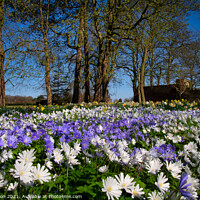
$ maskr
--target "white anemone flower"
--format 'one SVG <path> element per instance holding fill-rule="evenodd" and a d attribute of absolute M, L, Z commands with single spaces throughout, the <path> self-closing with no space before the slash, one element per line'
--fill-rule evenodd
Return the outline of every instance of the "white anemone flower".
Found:
<path fill-rule="evenodd" d="M 35 154 L 34 149 L 30 149 L 32 150 L 24 150 L 21 154 L 20 152 L 17 158 L 17 161 L 24 163 L 32 163 L 33 162 L 35 158 L 34 154 L 34 152 Z"/>
<path fill-rule="evenodd" d="M 181 140 L 182 140 L 180 136 L 173 136 L 172 140 L 174 144 L 175 143 L 181 142 Z"/>
<path fill-rule="evenodd" d="M 143 161 L 143 154 L 137 151 L 132 159 L 132 163 L 135 165 L 139 164 L 137 163 L 142 163 Z"/>
<path fill-rule="evenodd" d="M 159 147 L 160 146 L 166 143 L 167 142 L 163 139 L 157 138 L 157 140 L 155 146 Z"/>
<path fill-rule="evenodd" d="M 123 139 L 123 140 L 118 141 L 117 146 L 118 144 L 118 149 L 124 149 L 128 147 L 128 145 L 127 141 Z"/>
<path fill-rule="evenodd" d="M 49 160 L 48 159 L 45 163 L 46 166 L 51 170 L 53 167 L 53 165 L 51 161 Z"/>
<path fill-rule="evenodd" d="M 120 153 L 120 156 L 123 163 L 128 164 L 128 163 L 130 160 L 130 156 L 126 151 L 122 150 Z"/>
<path fill-rule="evenodd" d="M 0 188 L 6 185 L 8 182 L 7 180 L 0 180 Z"/>
<path fill-rule="evenodd" d="M 131 182 L 135 179 L 133 178 L 132 178 L 127 174 L 124 178 L 124 174 L 121 172 L 118 177 L 116 174 L 115 177 L 116 178 L 118 182 L 121 187 L 122 188 L 126 190 L 127 193 L 129 189 L 134 186 L 135 182 Z"/>
<path fill-rule="evenodd" d="M 177 173 L 171 172 L 171 173 L 174 179 L 175 178 L 179 180 L 181 176 L 181 175 Z"/>
<path fill-rule="evenodd" d="M 168 181 L 168 177 L 167 179 L 166 176 L 165 177 L 163 172 L 161 172 L 158 177 L 157 182 L 155 182 L 155 185 L 159 188 L 162 193 L 166 193 L 164 192 L 168 191 L 169 187 L 170 187 L 169 183 L 165 183 Z"/>
<path fill-rule="evenodd" d="M 33 176 L 34 180 L 38 180 L 41 182 L 39 183 L 48 182 L 51 178 L 50 174 L 47 169 L 45 169 L 45 166 L 42 166 L 42 168 L 38 162 L 37 167 L 34 166 L 32 169 Z"/>
<path fill-rule="evenodd" d="M 181 173 L 181 168 L 180 164 L 175 162 L 176 163 L 172 163 L 170 160 L 170 162 L 166 161 L 166 167 L 168 170 L 169 171 L 173 174 L 177 174 Z"/>
<path fill-rule="evenodd" d="M 110 199 L 114 200 L 114 197 L 118 199 L 119 199 L 119 196 L 120 198 L 122 192 L 118 182 L 117 181 L 117 180 L 111 177 L 107 177 L 107 179 L 106 180 L 102 180 L 103 184 L 103 186 L 102 191 L 105 192 L 106 192 L 108 199 L 108 200 Z"/>
<path fill-rule="evenodd" d="M 111 151 L 109 151 L 108 153 L 107 151 L 108 158 L 109 156 L 110 161 L 114 161 L 119 162 L 119 159 L 115 153 Z"/>
<path fill-rule="evenodd" d="M 61 149 L 57 148 L 56 147 L 53 151 L 54 154 L 61 153 L 63 151 Z"/>
<path fill-rule="evenodd" d="M 80 143 L 77 141 L 78 142 L 74 143 L 74 149 L 77 153 L 78 155 L 80 153 L 81 149 Z"/>
<path fill-rule="evenodd" d="M 159 158 L 155 158 L 155 159 L 150 160 L 148 164 L 146 164 L 146 169 L 147 169 L 149 173 L 154 174 L 155 174 L 160 171 L 161 168 L 163 164 L 161 162 Z"/>
<path fill-rule="evenodd" d="M 64 157 L 61 152 L 56 152 L 58 151 L 54 152 L 54 161 L 59 164 L 60 164 L 64 161 Z"/>
<path fill-rule="evenodd" d="M 71 149 L 70 154 L 76 156 L 80 153 L 79 152 L 72 148 Z"/>
<path fill-rule="evenodd" d="M 79 163 L 77 158 L 76 160 L 76 156 L 72 155 L 71 154 L 68 158 L 68 160 L 69 164 L 76 165 L 82 164 L 80 162 Z"/>
<path fill-rule="evenodd" d="M 4 149 L 1 154 L 1 156 L 0 160 L 2 163 L 8 160 L 8 154 L 7 150 Z"/>
<path fill-rule="evenodd" d="M 7 184 L 7 183 L 9 181 L 5 180 L 5 172 L 1 171 L 0 172 L 0 187 L 2 187 Z"/>
<path fill-rule="evenodd" d="M 187 183 L 186 184 L 192 183 L 193 184 L 188 187 L 190 191 L 194 191 L 199 190 L 200 184 L 199 179 L 195 178 L 190 175 L 188 175 Z"/>
<path fill-rule="evenodd" d="M 68 143 L 61 143 L 61 146 L 65 153 L 65 154 L 69 154 L 71 148 L 70 147 Z"/>
<path fill-rule="evenodd" d="M 107 171 L 109 166 L 105 165 L 100 167 L 99 167 L 98 171 L 102 173 L 108 172 Z"/>
<path fill-rule="evenodd" d="M 143 191 L 143 188 L 140 188 L 138 183 L 136 186 L 132 186 L 129 190 L 128 193 L 131 193 L 133 195 L 130 197 L 134 198 L 137 197 L 141 197 L 144 193 L 145 194 Z"/>
<path fill-rule="evenodd" d="M 16 162 L 14 165 L 15 166 L 14 173 L 15 174 L 13 174 L 15 178 L 19 178 L 21 182 L 22 181 L 24 184 L 28 184 L 33 181 L 31 169 L 32 169 L 32 163 L 28 162 L 30 163 L 25 163 L 23 162 L 21 163 L 17 161 Z"/>
<path fill-rule="evenodd" d="M 12 150 L 9 150 L 7 153 L 8 158 L 11 159 L 13 158 L 13 154 Z"/>
<path fill-rule="evenodd" d="M 18 185 L 18 183 L 16 182 L 12 183 L 10 183 L 7 190 L 10 191 L 12 191 L 16 189 Z"/>
<path fill-rule="evenodd" d="M 164 198 L 162 194 L 163 193 L 158 192 L 154 190 L 151 194 L 149 192 L 148 196 L 149 194 L 148 199 L 151 200 L 163 200 Z"/>
<path fill-rule="evenodd" d="M 133 138 L 131 141 L 131 142 L 134 146 L 136 144 L 136 140 Z"/>
<path fill-rule="evenodd" d="M 165 136 L 167 139 L 172 140 L 173 138 L 173 134 L 172 133 L 168 133 L 167 136 Z"/>

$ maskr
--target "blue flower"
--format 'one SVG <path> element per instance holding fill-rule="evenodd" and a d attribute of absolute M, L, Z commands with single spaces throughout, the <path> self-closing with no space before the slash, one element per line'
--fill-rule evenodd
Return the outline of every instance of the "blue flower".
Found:
<path fill-rule="evenodd" d="M 31 138 L 25 135 L 22 137 L 22 141 L 24 145 L 26 145 L 30 146 L 31 141 L 32 142 Z"/>
<path fill-rule="evenodd" d="M 39 140 L 39 135 L 35 132 L 34 132 L 31 137 L 32 139 L 32 140 L 36 141 Z"/>
<path fill-rule="evenodd" d="M 46 145 L 45 145 L 47 153 L 51 154 L 52 153 L 54 149 L 54 144 L 50 141 L 52 140 L 48 139 L 46 141 Z"/>
<path fill-rule="evenodd" d="M 3 147 L 4 145 L 4 140 L 3 142 L 2 138 L 0 138 L 0 147 Z"/>
<path fill-rule="evenodd" d="M 77 139 L 81 139 L 82 134 L 81 133 L 80 131 L 76 130 L 75 130 L 74 134 L 74 138 Z"/>
<path fill-rule="evenodd" d="M 47 133 L 45 136 L 44 134 L 43 140 L 46 141 L 50 140 L 50 137 Z"/>
<path fill-rule="evenodd" d="M 8 147 L 12 148 L 16 148 L 17 146 L 17 138 L 13 135 L 8 135 L 7 138 L 7 143 Z"/>
<path fill-rule="evenodd" d="M 82 141 L 81 144 L 82 150 L 85 150 L 89 148 L 89 142 L 85 141 Z"/>
<path fill-rule="evenodd" d="M 181 193 L 182 196 L 186 197 L 186 199 L 190 200 L 188 199 L 192 199 L 189 197 L 192 197 L 192 194 L 188 191 L 188 187 L 192 185 L 192 183 L 186 184 L 187 183 L 188 175 L 187 173 L 183 173 L 180 179 L 179 185 L 179 189 Z"/>
<path fill-rule="evenodd" d="M 40 136 L 44 135 L 45 134 L 45 130 L 43 129 L 38 129 L 37 131 L 37 135 Z"/>

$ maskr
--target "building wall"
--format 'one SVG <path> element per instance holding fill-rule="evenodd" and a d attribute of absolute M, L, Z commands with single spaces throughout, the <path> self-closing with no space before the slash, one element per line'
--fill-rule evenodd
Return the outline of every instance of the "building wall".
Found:
<path fill-rule="evenodd" d="M 168 99 L 168 100 L 183 99 L 187 99 L 191 101 L 200 99 L 200 89 L 190 89 L 190 84 L 188 80 L 184 79 L 177 79 L 176 82 L 176 84 L 167 85 L 153 86 L 152 87 L 150 86 L 144 87 L 144 89 L 146 101 L 160 101 Z M 138 102 L 138 97 L 136 94 L 134 97 L 134 101 Z"/>

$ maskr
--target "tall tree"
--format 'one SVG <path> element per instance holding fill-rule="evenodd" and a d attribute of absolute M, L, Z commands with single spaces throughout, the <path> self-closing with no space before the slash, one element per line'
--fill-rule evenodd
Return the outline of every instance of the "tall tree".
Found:
<path fill-rule="evenodd" d="M 84 82 L 85 89 L 84 98 L 84 102 L 88 103 L 90 100 L 90 78 L 89 61 L 89 49 L 88 32 L 88 10 L 87 12 L 88 8 L 88 4 L 87 0 L 84 0 L 84 31 L 84 75 L 85 81 L 84 79 L 85 84 Z"/>
<path fill-rule="evenodd" d="M 49 25 L 50 6 L 50 4 L 49 0 L 47 2 L 47 4 L 45 4 L 40 0 L 39 4 L 40 16 L 39 21 L 40 27 L 41 33 L 42 31 L 44 45 L 45 61 L 45 81 L 46 85 L 47 99 L 47 104 L 50 105 L 52 104 L 52 95 L 50 81 L 50 60 L 48 39 Z"/>
<path fill-rule="evenodd" d="M 13 20 L 20 19 L 22 23 L 28 25 L 29 33 L 33 36 L 37 36 L 37 40 L 38 40 L 42 41 L 43 47 L 42 46 L 42 51 L 44 54 L 44 59 L 42 64 L 44 65 L 45 69 L 45 81 L 47 97 L 47 104 L 50 105 L 52 104 L 52 95 L 50 81 L 50 71 L 51 73 L 50 64 L 50 60 L 49 37 L 52 18 L 54 18 L 56 7 L 56 2 L 48 0 L 47 1 L 43 0 L 22 1 L 22 0 L 19 1 L 15 0 L 10 0 L 10 6 L 12 6 L 13 12 Z M 41 51 L 37 49 L 34 50 L 39 54 L 41 54 Z M 41 36 L 42 39 L 40 40 L 38 36 Z"/>
<path fill-rule="evenodd" d="M 78 41 L 76 49 L 77 49 L 76 62 L 75 71 L 74 86 L 72 102 L 75 103 L 80 103 L 81 101 L 81 90 L 80 86 L 81 82 L 81 65 L 82 55 L 83 45 L 84 21 L 84 12 L 85 8 L 84 3 L 82 0 L 80 3 L 81 4 L 79 10 L 79 22 L 78 37 Z"/>
<path fill-rule="evenodd" d="M 4 69 L 4 63 L 5 55 L 3 45 L 3 33 L 4 17 L 4 0 L 0 0 L 0 106 L 5 106 L 5 86 Z"/>
<path fill-rule="evenodd" d="M 180 78 L 186 78 L 190 80 L 190 88 L 196 87 L 200 85 L 199 82 L 199 76 L 198 71 L 199 73 L 200 59 L 200 43 L 199 36 L 194 36 L 196 37 L 190 38 L 190 40 L 180 49 L 179 60 L 179 64 L 181 65 L 181 69 L 180 74 L 179 73 Z"/>

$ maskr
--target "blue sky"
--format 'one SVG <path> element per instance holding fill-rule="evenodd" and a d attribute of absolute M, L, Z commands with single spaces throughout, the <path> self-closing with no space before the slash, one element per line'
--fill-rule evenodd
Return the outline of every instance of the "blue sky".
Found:
<path fill-rule="evenodd" d="M 128 77 L 124 76 L 122 76 L 122 84 L 112 84 L 109 86 L 109 90 L 111 97 L 111 98 L 113 101 L 120 98 L 124 101 L 125 98 L 128 98 L 133 97 L 133 93 L 132 88 L 130 84 L 130 80 Z M 13 95 L 29 96 L 36 97 L 40 95 L 45 94 L 45 90 L 43 89 L 34 89 L 30 87 L 26 86 L 14 87 L 9 85 L 9 87 L 6 86 L 6 95 L 10 95 L 15 96 Z M 189 28 L 190 28 L 198 32 L 199 35 L 200 33 L 200 13 L 192 12 L 190 17 L 188 18 Z"/>

